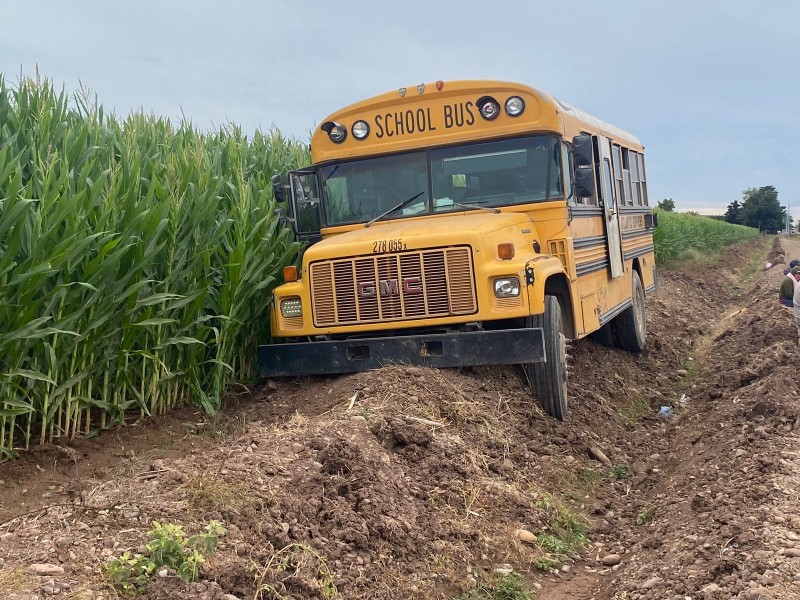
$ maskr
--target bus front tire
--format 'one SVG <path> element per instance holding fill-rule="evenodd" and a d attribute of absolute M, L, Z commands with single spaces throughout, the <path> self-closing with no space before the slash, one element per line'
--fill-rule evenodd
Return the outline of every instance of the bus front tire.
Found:
<path fill-rule="evenodd" d="M 615 330 L 618 346 L 629 352 L 639 353 L 644 350 L 646 339 L 646 313 L 644 288 L 638 272 L 634 270 L 632 274 L 632 305 L 619 315 L 614 322 Z"/>
<path fill-rule="evenodd" d="M 543 314 L 527 317 L 526 326 L 543 329 L 546 362 L 531 363 L 523 365 L 532 392 L 538 400 L 546 414 L 559 420 L 564 420 L 567 413 L 567 384 L 566 339 L 564 332 L 562 310 L 557 298 L 551 295 L 545 295 L 545 309 Z"/>

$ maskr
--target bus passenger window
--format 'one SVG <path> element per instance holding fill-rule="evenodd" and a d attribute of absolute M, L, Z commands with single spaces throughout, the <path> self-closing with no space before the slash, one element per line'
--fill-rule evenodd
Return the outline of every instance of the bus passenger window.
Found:
<path fill-rule="evenodd" d="M 631 180 L 629 164 L 629 152 L 627 148 L 622 148 L 622 156 L 623 178 L 624 200 L 626 205 L 634 205 L 631 189 Z"/>
<path fill-rule="evenodd" d="M 604 170 L 605 178 L 603 192 L 603 201 L 607 211 L 608 210 L 614 213 L 614 205 L 615 207 L 613 187 L 614 186 L 610 164 L 607 158 L 603 160 L 604 166 Z"/>
<path fill-rule="evenodd" d="M 638 157 L 639 177 L 641 184 L 641 197 L 642 205 L 646 206 L 649 205 L 646 184 L 646 176 L 644 159 L 643 155 L 639 154 Z"/>
<path fill-rule="evenodd" d="M 638 172 L 638 153 L 631 151 L 630 154 L 630 174 L 631 182 L 632 200 L 634 205 L 641 205 L 641 199 L 640 186 Z"/>
<path fill-rule="evenodd" d="M 614 177 L 616 182 L 617 198 L 618 205 L 624 205 L 626 200 L 624 193 L 621 160 L 621 151 L 619 145 L 614 144 L 612 147 L 612 157 Z"/>

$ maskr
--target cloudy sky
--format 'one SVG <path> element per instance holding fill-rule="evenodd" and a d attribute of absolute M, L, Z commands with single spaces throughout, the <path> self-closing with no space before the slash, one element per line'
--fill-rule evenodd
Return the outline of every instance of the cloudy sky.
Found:
<path fill-rule="evenodd" d="M 207 0 L 0 0 L 0 69 L 11 84 L 36 71 L 73 91 L 81 82 L 97 94 L 101 103 L 121 115 L 137 108 L 178 119 L 183 114 L 203 129 L 233 121 L 249 131 L 274 125 L 286 135 L 307 141 L 310 130 L 331 112 L 366 97 L 421 82 L 474 78 L 519 81 L 539 88 L 637 135 L 646 146 L 651 199 L 673 198 L 678 208 L 720 213 L 747 188 L 774 184 L 783 203 L 797 202 L 790 212 L 800 216 L 800 156 L 792 140 L 800 135 L 800 4 L 795 0 L 745 1 L 677 0 L 650 2 L 641 0 L 520 2 L 457 0 L 351 1 Z"/>

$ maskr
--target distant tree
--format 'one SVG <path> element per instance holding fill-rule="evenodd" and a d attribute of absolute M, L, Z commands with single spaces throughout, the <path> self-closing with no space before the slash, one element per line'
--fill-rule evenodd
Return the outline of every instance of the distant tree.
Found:
<path fill-rule="evenodd" d="M 743 193 L 743 204 L 741 216 L 741 224 L 751 227 L 759 228 L 760 231 L 779 231 L 784 229 L 786 215 L 784 207 L 780 206 L 778 199 L 778 191 L 772 186 L 764 186 L 759 188 L 748 188 Z"/>
<path fill-rule="evenodd" d="M 664 199 L 657 202 L 657 207 L 664 211 L 668 212 L 672 212 L 675 208 L 675 202 L 670 198 L 668 199 Z"/>
<path fill-rule="evenodd" d="M 743 207 L 737 199 L 728 205 L 727 210 L 724 216 L 724 220 L 729 223 L 738 224 L 742 224 L 742 215 Z"/>
<path fill-rule="evenodd" d="M 708 215 L 708 218 L 719 221 L 726 221 L 726 219 L 724 215 Z"/>

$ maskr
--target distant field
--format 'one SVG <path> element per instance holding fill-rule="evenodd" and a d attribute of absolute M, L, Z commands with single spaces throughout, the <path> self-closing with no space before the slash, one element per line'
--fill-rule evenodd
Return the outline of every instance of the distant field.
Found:
<path fill-rule="evenodd" d="M 759 233 L 757 229 L 728 223 L 707 217 L 684 213 L 657 211 L 658 225 L 654 232 L 655 251 L 657 264 L 663 265 L 678 261 L 695 258 L 701 253 L 715 252 L 730 245 L 758 237 Z"/>

